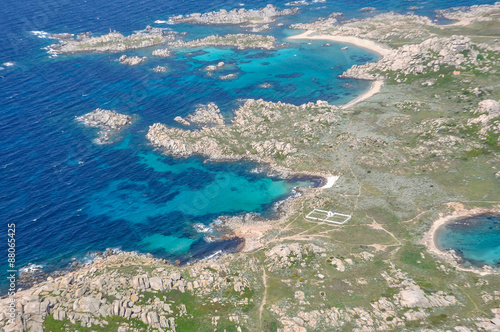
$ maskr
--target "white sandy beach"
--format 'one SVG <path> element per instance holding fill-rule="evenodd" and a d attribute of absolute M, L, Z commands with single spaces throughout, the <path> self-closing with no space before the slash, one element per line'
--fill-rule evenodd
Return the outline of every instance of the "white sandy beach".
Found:
<path fill-rule="evenodd" d="M 383 80 L 377 80 L 372 83 L 372 84 L 369 90 L 359 96 L 355 99 L 348 103 L 339 107 L 342 109 L 346 109 L 353 106 L 354 105 L 369 98 L 379 92 L 383 84 Z"/>
<path fill-rule="evenodd" d="M 328 176 L 330 177 L 326 177 L 326 183 L 321 187 L 319 188 L 323 189 L 332 188 L 338 180 L 341 177 L 339 176 Z"/>
<path fill-rule="evenodd" d="M 312 34 L 316 31 L 306 31 L 306 32 L 296 35 L 288 37 L 290 39 L 299 40 L 297 39 L 325 40 L 342 43 L 346 43 L 350 44 L 370 50 L 377 53 L 382 56 L 386 55 L 390 52 L 389 48 L 381 44 L 372 41 L 350 36 L 315 35 L 313 37 Z M 355 105 L 356 104 L 369 98 L 380 91 L 383 84 L 383 80 L 374 81 L 370 89 L 352 101 L 340 107 L 343 109 L 346 109 Z"/>
<path fill-rule="evenodd" d="M 377 43 L 373 41 L 351 36 L 345 36 L 323 35 L 317 35 L 311 36 L 316 31 L 306 31 L 306 32 L 296 35 L 288 37 L 288 39 L 301 39 L 322 40 L 326 40 L 335 42 L 351 44 L 360 47 L 368 49 L 377 53 L 383 56 L 390 52 L 389 48 L 381 44 Z"/>

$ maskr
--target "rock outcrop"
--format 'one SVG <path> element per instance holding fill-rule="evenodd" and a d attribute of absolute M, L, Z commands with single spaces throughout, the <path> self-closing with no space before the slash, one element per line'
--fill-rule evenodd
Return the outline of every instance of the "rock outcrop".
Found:
<path fill-rule="evenodd" d="M 90 265 L 86 265 L 76 271 L 69 272 L 62 276 L 50 278 L 26 290 L 19 290 L 15 296 L 17 318 L 13 322 L 3 318 L 9 317 L 9 298 L 0 299 L 0 330 L 5 331 L 44 331 L 44 322 L 49 316 L 63 324 L 78 324 L 91 330 L 106 329 L 113 317 L 123 319 L 119 331 L 144 330 L 134 327 L 134 322 L 140 321 L 150 329 L 159 329 L 165 331 L 175 331 L 178 320 L 191 314 L 186 305 L 190 298 L 205 296 L 216 290 L 228 290 L 228 294 L 240 295 L 251 288 L 245 277 L 237 276 L 227 277 L 230 271 L 224 259 L 205 261 L 189 267 L 179 268 L 148 256 L 134 253 L 120 252 L 115 254 L 96 258 Z M 241 302 L 230 300 L 231 306 L 242 306 L 248 304 L 249 298 Z M 184 294 L 184 300 L 173 300 L 177 294 Z"/>
<path fill-rule="evenodd" d="M 93 127 L 100 128 L 99 136 L 95 141 L 100 144 L 107 143 L 110 139 L 112 134 L 115 133 L 125 127 L 132 124 L 132 117 L 128 115 L 121 114 L 114 111 L 97 108 L 97 109 L 93 111 L 82 116 L 76 117 L 76 120 L 83 123 L 88 126 Z"/>
<path fill-rule="evenodd" d="M 172 54 L 172 52 L 168 49 L 157 49 L 152 52 L 153 57 L 154 56 L 157 57 L 166 58 L 171 56 Z"/>
<path fill-rule="evenodd" d="M 477 109 L 473 110 L 473 114 L 478 115 L 478 117 L 473 119 L 468 120 L 468 126 L 472 127 L 475 126 L 479 126 L 478 130 L 479 136 L 483 139 L 488 139 L 489 136 L 496 137 L 500 134 L 500 103 L 497 101 L 489 99 L 480 102 Z M 500 144 L 498 141 L 496 144 Z M 495 144 L 495 142 L 490 143 Z"/>
<path fill-rule="evenodd" d="M 133 66 L 136 65 L 140 64 L 146 61 L 147 59 L 147 57 L 143 57 L 135 56 L 128 57 L 127 55 L 122 55 L 119 59 L 120 64 Z"/>
<path fill-rule="evenodd" d="M 224 119 L 222 115 L 220 110 L 217 105 L 213 103 L 210 103 L 206 105 L 200 105 L 193 114 L 190 115 L 183 119 L 182 117 L 176 117 L 174 120 L 184 125 L 188 126 L 192 124 L 203 126 L 219 126 L 224 125 Z"/>
<path fill-rule="evenodd" d="M 188 23 L 211 24 L 231 24 L 254 23 L 264 24 L 273 22 L 275 17 L 297 14 L 299 10 L 297 8 L 285 9 L 280 11 L 274 6 L 269 4 L 265 7 L 257 10 L 235 9 L 228 11 L 224 9 L 219 10 L 202 14 L 200 13 L 195 13 L 184 16 L 182 15 L 171 17 L 169 21 L 176 23 L 186 22 Z"/>

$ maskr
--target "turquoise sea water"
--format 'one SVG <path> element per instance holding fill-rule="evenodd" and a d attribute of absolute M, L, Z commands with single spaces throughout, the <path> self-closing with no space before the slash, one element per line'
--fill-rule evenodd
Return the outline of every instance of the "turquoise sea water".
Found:
<path fill-rule="evenodd" d="M 242 98 L 256 98 L 300 104 L 321 99 L 334 104 L 347 103 L 368 88 L 368 82 L 337 78 L 338 74 L 353 65 L 376 60 L 377 56 L 367 50 L 351 46 L 345 51 L 340 50 L 344 45 L 335 43 L 328 47 L 322 42 L 286 41 L 285 37 L 297 32 L 285 28 L 292 23 L 311 21 L 335 11 L 343 11 L 346 18 L 371 15 L 358 9 L 372 5 L 382 12 L 392 10 L 407 14 L 410 5 L 419 7 L 415 13 L 432 16 L 435 9 L 469 4 L 473 1 L 391 1 L 333 1 L 301 7 L 300 15 L 278 18 L 284 27 L 265 32 L 288 44 L 284 47 L 271 51 L 208 47 L 178 51 L 169 59 L 157 59 L 149 55 L 154 48 L 125 52 L 130 55 L 150 56 L 145 63 L 134 67 L 123 66 L 116 61 L 121 54 L 85 54 L 50 57 L 43 48 L 55 41 L 36 37 L 31 31 L 82 33 L 89 30 L 98 35 L 115 29 L 125 34 L 142 29 L 148 24 L 187 33 L 186 40 L 214 34 L 246 32 L 238 26 L 167 25 L 153 23 L 173 15 L 238 7 L 239 3 L 219 0 L 210 2 L 188 1 L 153 1 L 143 2 L 123 0 L 109 2 L 58 0 L 16 2 L 9 0 L 0 7 L 0 62 L 15 61 L 12 67 L 0 66 L 0 207 L 3 223 L 16 223 L 16 268 L 32 263 L 43 265 L 47 271 L 66 267 L 73 259 L 83 259 L 87 252 L 112 248 L 150 252 L 159 257 L 186 260 L 206 257 L 215 251 L 233 249 L 238 241 L 209 242 L 193 226 L 197 224 L 208 225 L 220 215 L 237 215 L 250 211 L 271 217 L 275 202 L 291 196 L 293 187 L 316 185 L 315 179 L 281 179 L 251 172 L 257 165 L 242 162 L 228 163 L 207 163 L 201 158 L 177 159 L 163 156 L 149 145 L 145 137 L 148 127 L 156 122 L 177 125 L 172 118 L 189 114 L 201 103 L 215 102 L 229 119 Z M 135 116 L 134 124 L 122 132 L 112 145 L 97 145 L 92 142 L 97 130 L 86 128 L 75 122 L 74 118 L 98 107 L 110 109 Z M 218 74 L 236 73 L 236 80 L 225 81 L 207 75 L 203 68 L 220 61 L 228 64 Z M 260 8 L 270 2 L 284 9 L 286 1 L 260 1 L 244 4 L 248 8 Z M 0 280 L 4 280 L 8 260 L 0 258 Z M 166 65 L 170 69 L 164 74 L 152 72 L 157 65 Z M 7 253 L 6 241 L 0 241 L 0 252 Z M 261 83 L 269 83 L 271 88 L 261 88 Z"/>
<path fill-rule="evenodd" d="M 495 267 L 500 268 L 500 215 L 482 215 L 471 217 L 451 222 L 439 228 L 436 234 L 436 243 L 440 249 L 446 250 L 453 249 L 465 260 L 465 265 L 481 267 L 486 264 Z"/>

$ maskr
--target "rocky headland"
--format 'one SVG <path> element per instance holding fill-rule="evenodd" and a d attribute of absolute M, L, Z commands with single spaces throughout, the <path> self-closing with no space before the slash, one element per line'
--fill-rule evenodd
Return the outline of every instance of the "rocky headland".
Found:
<path fill-rule="evenodd" d="M 268 163 L 275 164 L 276 159 L 281 161 L 286 165 L 291 165 L 300 147 L 312 141 L 316 141 L 317 134 L 313 134 L 313 127 L 317 126 L 328 131 L 330 126 L 335 125 L 339 120 L 338 108 L 322 101 L 296 106 L 290 104 L 266 102 L 262 100 L 248 100 L 240 108 L 235 111 L 235 115 L 230 124 L 225 125 L 223 119 L 215 105 L 203 110 L 203 114 L 199 110 L 187 118 L 187 122 L 202 118 L 197 122 L 205 124 L 208 120 L 218 126 L 203 126 L 199 129 L 187 130 L 171 127 L 158 123 L 151 126 L 146 137 L 153 145 L 162 149 L 165 153 L 175 156 L 185 157 L 193 155 L 201 155 L 214 160 L 223 160 L 248 159 Z M 290 131 L 306 133 L 312 133 L 301 137 L 289 134 Z M 289 128 L 289 122 L 295 123 Z"/>
<path fill-rule="evenodd" d="M 109 143 L 112 135 L 116 133 L 125 127 L 132 124 L 132 118 L 131 116 L 118 113 L 116 111 L 108 110 L 98 108 L 93 111 L 84 115 L 75 118 L 77 121 L 81 122 L 90 127 L 100 128 L 101 129 L 98 134 L 99 136 L 95 141 L 100 144 Z"/>
<path fill-rule="evenodd" d="M 184 16 L 182 15 L 171 17 L 169 21 L 176 23 L 187 23 L 210 24 L 237 24 L 250 23 L 265 24 L 273 22 L 275 17 L 297 14 L 299 10 L 296 8 L 285 9 L 281 11 L 277 9 L 274 5 L 268 4 L 266 7 L 255 10 L 248 10 L 244 8 L 236 9 L 229 11 L 223 9 L 216 11 L 205 13 L 195 13 Z"/>

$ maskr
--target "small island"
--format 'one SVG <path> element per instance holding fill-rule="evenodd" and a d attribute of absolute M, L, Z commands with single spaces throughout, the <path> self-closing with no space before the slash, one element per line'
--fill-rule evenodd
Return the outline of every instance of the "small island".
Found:
<path fill-rule="evenodd" d="M 93 111 L 84 115 L 75 118 L 77 121 L 81 122 L 90 127 L 98 128 L 102 129 L 98 133 L 99 137 L 95 139 L 95 143 L 102 144 L 109 143 L 112 136 L 121 130 L 125 127 L 132 124 L 132 118 L 131 116 L 118 113 L 115 111 L 98 108 Z"/>
<path fill-rule="evenodd" d="M 147 27 L 145 31 L 137 32 L 126 37 L 120 33 L 114 31 L 102 36 L 97 37 L 93 37 L 91 33 L 84 33 L 77 35 L 74 40 L 69 34 L 63 34 L 64 38 L 61 38 L 61 34 L 51 35 L 55 38 L 59 37 L 60 43 L 51 45 L 47 47 L 49 52 L 57 54 L 68 53 L 82 53 L 86 52 L 111 53 L 123 52 L 123 51 L 148 47 L 164 43 L 169 40 L 175 39 L 174 34 L 158 28 Z"/>
<path fill-rule="evenodd" d="M 222 9 L 218 11 L 210 12 L 202 14 L 200 13 L 195 13 L 184 16 L 182 15 L 171 17 L 169 21 L 176 23 L 187 23 L 210 24 L 235 24 L 250 23 L 265 24 L 273 22 L 275 17 L 298 14 L 298 8 L 285 9 L 281 11 L 277 9 L 274 5 L 269 4 L 265 7 L 257 10 L 235 9 L 229 11 Z"/>

